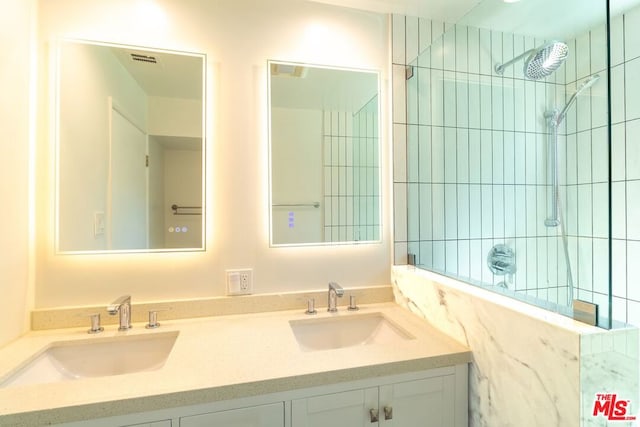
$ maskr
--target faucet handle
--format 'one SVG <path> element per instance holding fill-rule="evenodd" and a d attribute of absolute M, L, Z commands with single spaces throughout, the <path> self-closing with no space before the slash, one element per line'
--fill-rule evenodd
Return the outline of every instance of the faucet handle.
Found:
<path fill-rule="evenodd" d="M 310 298 L 307 303 L 307 309 L 304 314 L 313 315 L 317 314 L 317 312 L 315 308 L 315 300 L 314 298 Z"/>
<path fill-rule="evenodd" d="M 110 315 L 114 315 L 118 313 L 118 312 L 121 308 L 122 305 L 126 304 L 130 306 L 131 302 L 131 296 L 129 295 L 123 295 L 117 299 L 107 306 L 107 311 L 108 311 Z"/>
<path fill-rule="evenodd" d="M 349 302 L 348 310 L 351 311 L 358 311 L 359 309 L 359 308 L 356 303 L 356 299 L 355 295 L 350 295 Z"/>
<path fill-rule="evenodd" d="M 161 312 L 168 311 L 168 309 L 164 308 L 166 309 L 160 309 L 150 310 L 148 313 L 148 322 L 145 328 L 149 329 L 153 329 L 157 328 L 161 325 L 157 320 L 158 313 Z"/>
<path fill-rule="evenodd" d="M 105 330 L 104 329 L 101 325 L 100 319 L 100 315 L 99 313 L 96 313 L 89 315 L 91 322 L 91 326 L 87 333 L 92 334 L 96 334 L 101 332 Z"/>

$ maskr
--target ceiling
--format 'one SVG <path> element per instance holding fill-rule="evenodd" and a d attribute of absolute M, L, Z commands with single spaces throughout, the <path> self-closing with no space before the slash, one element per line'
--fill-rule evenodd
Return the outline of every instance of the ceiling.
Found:
<path fill-rule="evenodd" d="M 440 21 L 547 39 L 556 39 L 567 40 L 590 29 L 605 25 L 606 17 L 605 0 L 521 0 L 515 3 L 506 3 L 502 0 L 301 0 L 380 13 L 392 13 L 423 17 Z M 146 51 L 133 48 L 112 48 L 113 53 L 150 96 L 174 97 L 192 99 L 200 99 L 203 93 L 202 82 L 203 58 L 199 56 L 159 51 Z M 612 17 L 640 5 L 640 0 L 610 0 Z M 130 53 L 139 53 L 156 56 L 158 64 L 131 61 Z"/>
<path fill-rule="evenodd" d="M 271 90 L 271 106 L 285 108 L 343 111 L 356 112 L 377 94 L 378 88 L 378 77 L 377 73 L 372 72 L 309 66 L 305 64 L 303 77 L 295 77 L 276 75 L 272 71 L 270 80 Z"/>
<path fill-rule="evenodd" d="M 432 19 L 451 23 L 455 23 L 476 5 L 481 1 L 479 0 L 310 0 L 310 1 L 381 13 L 387 13 L 402 14 L 412 16 L 426 17 Z"/>
<path fill-rule="evenodd" d="M 585 33 L 589 30 L 606 26 L 606 0 L 521 0 L 515 3 L 506 3 L 502 0 L 483 0 L 457 23 L 464 25 L 545 39 L 556 39 L 567 40 Z M 640 5 L 640 0 L 611 0 L 611 16 L 615 16 L 635 6 Z"/>
<path fill-rule="evenodd" d="M 111 51 L 143 89 L 148 96 L 189 99 L 202 99 L 203 93 L 203 80 L 204 60 L 201 55 L 192 55 L 180 53 L 152 50 L 144 50 L 131 47 L 110 47 Z M 157 63 L 132 60 L 132 53 L 146 57 L 153 57 Z"/>
<path fill-rule="evenodd" d="M 502 0 L 310 0 L 310 1 L 381 13 L 393 13 L 428 18 L 454 24 L 458 23 L 470 26 L 547 39 L 561 38 L 568 39 L 604 24 L 606 20 L 606 0 L 523 0 L 513 3 L 506 3 Z M 610 0 L 611 16 L 616 16 L 632 8 L 640 5 L 640 0 Z"/>

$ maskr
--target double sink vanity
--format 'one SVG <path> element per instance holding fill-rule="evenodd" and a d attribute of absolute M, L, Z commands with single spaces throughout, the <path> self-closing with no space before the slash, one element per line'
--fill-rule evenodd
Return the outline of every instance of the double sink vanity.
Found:
<path fill-rule="evenodd" d="M 330 313 L 323 307 L 311 316 L 304 309 L 162 321 L 158 328 L 145 328 L 143 324 L 134 323 L 132 329 L 118 330 L 118 325 L 107 325 L 101 333 L 88 334 L 86 327 L 31 332 L 0 350 L 0 426 L 16 426 L 60 424 L 71 426 L 151 426 L 155 427 L 226 426 L 246 425 L 271 427 L 327 425 L 340 426 L 372 425 L 405 426 L 419 425 L 436 426 L 467 426 L 467 364 L 471 359 L 470 350 L 441 333 L 417 316 L 391 302 L 360 305 L 356 311 L 341 307 Z"/>
<path fill-rule="evenodd" d="M 316 308 L 309 293 L 252 294 L 250 270 L 227 270 L 227 294 L 244 296 L 168 302 L 162 307 L 138 303 L 127 294 L 107 306 L 32 311 L 32 331 L 0 349 L 0 425 L 25 427 L 42 425 L 180 427 L 215 426 L 233 427 L 372 426 L 412 426 L 463 427 L 467 425 L 467 365 L 472 358 L 469 349 L 439 332 L 421 318 L 393 303 L 391 286 L 352 289 L 342 305 L 337 302 L 346 291 L 331 282 L 328 292 L 312 292 L 317 301 L 327 298 L 327 305 Z M 52 110 L 57 158 L 55 180 L 56 256 L 99 254 L 107 266 L 107 254 L 204 251 L 205 101 L 206 55 L 79 40 L 60 40 L 54 44 L 58 112 Z M 272 223 L 271 246 L 381 243 L 380 165 L 379 72 L 268 60 L 265 86 L 269 87 L 271 183 L 269 215 Z M 347 207 L 343 184 L 324 195 L 322 177 L 335 175 L 335 182 L 352 177 Z M 183 183 L 184 168 L 195 173 L 185 188 L 162 187 L 178 175 Z M 321 213 L 330 205 L 343 209 L 328 223 Z M 352 210 L 362 223 L 339 223 Z M 309 156 L 307 151 L 334 154 L 327 165 L 320 156 Z M 183 88 L 171 99 L 158 87 Z M 78 162 L 71 156 L 86 150 L 86 161 Z M 86 126 L 86 117 L 94 117 L 99 126 Z M 95 170 L 94 180 L 85 179 L 85 170 Z M 133 187 L 139 195 L 132 204 L 129 195 Z M 375 250 L 387 257 L 383 244 Z M 232 287 L 232 277 L 238 277 L 238 287 Z M 109 159 L 95 154 L 110 152 Z M 293 133 L 291 123 L 301 124 Z"/>

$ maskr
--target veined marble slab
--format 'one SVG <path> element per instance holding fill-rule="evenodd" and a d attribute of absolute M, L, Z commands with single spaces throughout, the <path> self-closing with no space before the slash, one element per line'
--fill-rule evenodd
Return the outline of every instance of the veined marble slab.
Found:
<path fill-rule="evenodd" d="M 470 427 L 552 426 L 567 427 L 585 425 L 592 420 L 591 412 L 586 413 L 581 423 L 582 385 L 590 395 L 589 385 L 608 383 L 626 393 L 619 381 L 629 375 L 633 378 L 627 385 L 637 393 L 637 344 L 625 358 L 615 361 L 600 354 L 581 357 L 581 340 L 586 339 L 597 341 L 599 337 L 611 337 L 617 331 L 607 331 L 577 322 L 564 316 L 433 273 L 408 266 L 395 266 L 392 270 L 392 281 L 397 302 L 422 316 L 434 326 L 469 347 L 473 353 L 473 362 L 470 368 Z M 625 365 L 629 372 L 618 372 L 613 368 Z M 635 360 L 635 378 L 633 372 L 633 360 Z M 603 363 L 613 364 L 605 369 Z"/>
<path fill-rule="evenodd" d="M 638 350 L 639 344 L 638 329 L 634 327 L 602 332 L 590 335 L 583 335 L 581 339 L 581 381 L 582 427 L 608 426 L 623 427 L 640 426 L 639 368 Z M 618 401 L 629 401 L 627 415 L 638 417 L 636 421 L 610 421 L 601 412 L 594 416 L 594 404 L 598 394 L 615 394 Z"/>

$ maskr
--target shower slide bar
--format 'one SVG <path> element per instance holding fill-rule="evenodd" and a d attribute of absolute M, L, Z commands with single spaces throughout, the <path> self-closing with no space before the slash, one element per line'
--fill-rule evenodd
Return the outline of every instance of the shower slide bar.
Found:
<path fill-rule="evenodd" d="M 548 215 L 545 221 L 545 226 L 550 227 L 560 226 L 558 202 L 559 194 L 558 171 L 558 129 L 566 117 L 567 112 L 570 108 L 577 100 L 578 95 L 595 84 L 600 78 L 599 74 L 594 74 L 585 80 L 571 97 L 562 110 L 555 108 L 544 113 L 544 117 L 547 121 L 549 129 L 548 138 L 548 162 L 547 164 L 549 176 L 549 183 L 551 187 L 549 209 Z"/>
<path fill-rule="evenodd" d="M 558 199 L 559 195 L 558 172 L 558 138 L 559 116 L 559 111 L 555 109 L 545 113 L 545 118 L 547 119 L 550 130 L 548 136 L 548 161 L 547 165 L 548 169 L 550 189 L 549 211 L 544 223 L 546 227 L 555 227 L 559 225 L 558 212 Z"/>
<path fill-rule="evenodd" d="M 558 130 L 566 116 L 568 110 L 577 100 L 578 95 L 595 84 L 600 78 L 599 74 L 594 74 L 585 80 L 571 97 L 562 110 L 555 108 L 549 111 L 545 112 L 544 116 L 549 127 L 548 140 L 548 160 L 547 165 L 549 177 L 550 191 L 549 210 L 548 215 L 544 222 L 545 226 L 550 227 L 559 227 L 559 234 L 562 240 L 562 244 L 567 270 L 568 291 L 567 300 L 567 304 L 571 305 L 574 299 L 574 282 L 571 267 L 566 229 L 566 225 L 564 222 L 563 212 L 559 197 L 558 166 Z"/>

